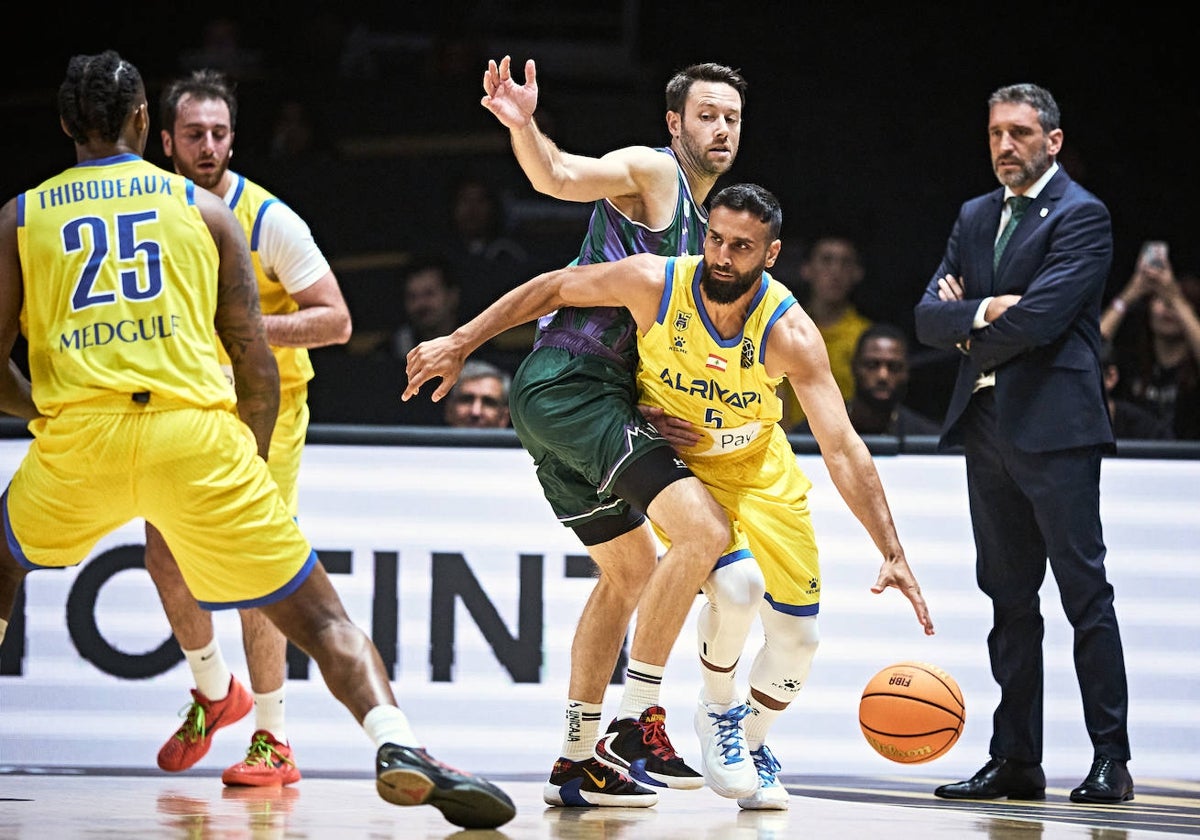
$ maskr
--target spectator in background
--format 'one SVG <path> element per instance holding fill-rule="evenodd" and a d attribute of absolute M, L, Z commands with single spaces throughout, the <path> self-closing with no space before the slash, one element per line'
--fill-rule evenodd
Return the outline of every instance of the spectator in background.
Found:
<path fill-rule="evenodd" d="M 452 331 L 463 322 L 460 275 L 453 259 L 440 253 L 417 256 L 407 267 L 403 285 L 404 323 L 391 336 L 389 351 L 394 358 L 403 361 L 411 349 L 421 342 Z M 481 347 L 477 356 L 510 373 L 527 353 L 531 344 L 531 339 L 518 347 L 513 346 L 508 332 Z M 416 411 L 414 407 L 405 406 L 405 411 Z"/>
<path fill-rule="evenodd" d="M 397 359 L 404 359 L 410 350 L 422 341 L 443 335 L 457 327 L 460 322 L 460 288 L 458 280 L 446 258 L 432 254 L 416 256 L 406 267 L 402 294 L 404 322 L 391 338 L 390 351 Z"/>
<path fill-rule="evenodd" d="M 241 22 L 229 16 L 219 16 L 206 21 L 201 28 L 201 41 L 198 46 L 181 51 L 179 58 L 180 70 L 187 71 L 208 68 L 225 73 L 236 79 L 241 80 L 261 75 L 263 67 L 263 58 L 261 50 L 245 45 L 243 38 L 243 30 Z"/>
<path fill-rule="evenodd" d="M 528 257 L 526 250 L 521 244 L 508 235 L 503 204 L 497 192 L 489 182 L 479 176 L 469 175 L 460 178 L 455 185 L 450 206 L 452 227 L 454 234 L 453 244 L 465 255 L 480 258 L 490 263 L 502 262 L 508 264 L 524 262 Z"/>
<path fill-rule="evenodd" d="M 509 234 L 503 202 L 495 188 L 488 180 L 476 175 L 464 175 L 456 181 L 450 196 L 448 237 L 443 246 L 461 281 L 462 293 L 462 317 L 467 320 L 531 275 L 527 249 Z M 526 351 L 531 346 L 533 335 L 531 327 L 517 340 L 523 340 L 522 346 Z"/>
<path fill-rule="evenodd" d="M 887 323 L 875 323 L 862 332 L 856 344 L 851 363 L 854 381 L 854 394 L 846 404 L 852 425 L 859 434 L 891 435 L 902 438 L 913 435 L 939 435 L 940 424 L 903 405 L 909 377 L 909 347 L 907 337 L 899 328 Z M 811 434 L 806 418 L 796 427 L 794 431 Z"/>
<path fill-rule="evenodd" d="M 1111 341 L 1105 340 L 1102 349 L 1101 358 L 1104 388 L 1115 437 L 1119 439 L 1151 439 L 1156 440 L 1171 439 L 1173 435 L 1169 424 L 1161 420 L 1151 411 L 1126 399 L 1117 396 L 1117 390 L 1120 380 L 1120 358 L 1117 350 Z"/>
<path fill-rule="evenodd" d="M 410 350 L 422 341 L 444 334 L 447 329 L 452 330 L 461 323 L 459 312 L 459 284 L 448 260 L 440 254 L 417 255 L 406 267 L 403 282 L 402 296 L 404 321 L 400 327 L 382 343 L 390 364 L 398 362 L 397 375 L 402 376 L 403 361 Z M 407 425 L 436 426 L 446 425 L 445 411 L 428 400 L 411 400 L 405 403 L 397 399 L 394 402 L 395 414 L 388 417 L 387 421 Z"/>
<path fill-rule="evenodd" d="M 460 314 L 462 321 L 469 320 L 506 292 L 536 272 L 532 268 L 527 247 L 511 235 L 504 203 L 494 184 L 478 174 L 464 174 L 455 181 L 449 203 L 449 236 L 442 246 L 460 283 Z M 507 370 L 515 370 L 532 347 L 536 326 L 531 323 L 510 330 L 490 341 L 482 351 L 494 362 Z"/>
<path fill-rule="evenodd" d="M 865 275 L 859 252 L 853 240 L 843 234 L 825 234 L 816 238 L 808 249 L 800 265 L 801 292 L 804 299 L 803 306 L 816 325 L 826 344 L 834 377 L 844 398 L 849 401 L 854 395 L 854 378 L 852 363 L 856 342 L 871 321 L 859 313 L 852 300 L 853 293 Z M 781 394 L 784 400 L 784 416 L 782 422 L 786 429 L 791 429 L 804 418 L 803 412 L 789 388 Z"/>
<path fill-rule="evenodd" d="M 506 428 L 510 427 L 508 401 L 511 377 L 508 373 L 488 362 L 476 359 L 468 359 L 465 363 L 459 377 L 445 400 L 445 420 L 447 426 L 463 428 Z"/>
<path fill-rule="evenodd" d="M 270 141 L 270 158 L 277 160 L 292 160 L 306 157 L 324 150 L 316 123 L 310 109 L 303 101 L 296 99 L 286 99 L 279 104 L 274 116 Z"/>
<path fill-rule="evenodd" d="M 1124 289 L 1108 305 L 1101 322 L 1102 336 L 1125 349 L 1117 395 L 1150 411 L 1170 429 L 1173 437 L 1180 440 L 1200 440 L 1200 316 L 1200 276 L 1188 273 L 1177 277 L 1164 250 L 1146 258 L 1144 252 Z M 1137 310 L 1137 318 L 1124 327 L 1126 315 Z"/>

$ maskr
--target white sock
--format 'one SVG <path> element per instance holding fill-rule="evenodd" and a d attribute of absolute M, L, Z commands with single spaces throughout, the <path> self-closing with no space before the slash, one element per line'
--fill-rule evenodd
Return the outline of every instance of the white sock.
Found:
<path fill-rule="evenodd" d="M 665 667 L 630 659 L 627 666 L 625 686 L 620 707 L 617 715 L 617 719 L 630 718 L 638 719 L 646 708 L 659 705 L 661 682 Z"/>
<path fill-rule="evenodd" d="M 412 730 L 406 716 L 398 707 L 390 705 L 380 705 L 371 709 L 363 719 L 362 726 L 364 730 L 378 749 L 386 743 L 415 748 L 421 745 Z"/>
<path fill-rule="evenodd" d="M 600 724 L 603 705 L 569 699 L 566 705 L 563 742 L 561 756 L 576 762 L 588 759 L 593 755 L 593 748 L 600 735 Z"/>
<path fill-rule="evenodd" d="M 701 661 L 700 670 L 702 677 L 702 692 L 701 699 L 707 704 L 719 705 L 729 708 L 736 704 L 737 695 L 735 674 L 735 670 L 723 671 L 714 670 Z"/>
<path fill-rule="evenodd" d="M 201 649 L 183 652 L 190 666 L 197 689 L 209 700 L 223 700 L 227 695 L 230 687 L 232 675 L 224 659 L 215 637 L 210 643 Z"/>
<path fill-rule="evenodd" d="M 8 624 L 9 623 L 5 620 L 0 619 L 0 643 L 3 643 Z"/>
<path fill-rule="evenodd" d="M 265 730 L 271 733 L 275 740 L 283 744 L 288 744 L 285 726 L 285 705 L 286 685 L 274 691 L 265 693 L 255 693 L 254 698 L 256 725 L 256 730 Z"/>
<path fill-rule="evenodd" d="M 749 696 L 745 702 L 751 707 L 751 714 L 746 716 L 743 721 L 747 744 L 750 750 L 756 750 L 763 746 L 768 732 L 775 721 L 783 711 L 769 708 L 756 700 L 753 696 Z"/>

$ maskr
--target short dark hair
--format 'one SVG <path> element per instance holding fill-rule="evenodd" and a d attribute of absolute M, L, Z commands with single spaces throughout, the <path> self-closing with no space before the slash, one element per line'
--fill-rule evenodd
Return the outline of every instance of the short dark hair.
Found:
<path fill-rule="evenodd" d="M 1028 104 L 1038 112 L 1038 120 L 1044 132 L 1050 132 L 1060 128 L 1061 115 L 1059 107 L 1051 93 L 1038 85 L 1030 83 L 1019 83 L 1002 87 L 994 91 L 988 99 L 989 108 L 1001 103 Z"/>
<path fill-rule="evenodd" d="M 692 85 L 698 81 L 728 84 L 738 92 L 742 104 L 744 108 L 748 84 L 740 72 L 725 65 L 710 62 L 694 64 L 677 71 L 668 81 L 665 92 L 666 110 L 682 114 Z"/>
<path fill-rule="evenodd" d="M 756 184 L 744 183 L 731 185 L 722 189 L 712 199 L 711 208 L 724 207 L 737 211 L 745 211 L 756 215 L 769 229 L 769 241 L 779 238 L 782 221 L 782 211 L 777 199 L 771 192 Z"/>
<path fill-rule="evenodd" d="M 853 353 L 852 360 L 857 361 L 861 355 L 867 342 L 877 339 L 887 339 L 895 341 L 900 344 L 907 356 L 909 348 L 908 336 L 898 326 L 885 322 L 874 322 L 860 333 Z"/>
<path fill-rule="evenodd" d="M 858 238 L 847 230 L 830 227 L 817 231 L 802 247 L 802 261 L 806 262 L 813 258 L 813 253 L 819 245 L 826 243 L 844 243 L 852 250 L 857 261 L 861 264 L 863 260 L 863 255 L 858 242 Z"/>
<path fill-rule="evenodd" d="M 145 91 L 141 74 L 133 64 L 125 60 L 113 49 L 95 55 L 76 55 L 69 59 L 66 75 L 58 90 L 58 107 L 60 117 L 70 137 L 80 145 L 87 143 L 92 134 L 107 142 L 112 143 L 119 139 L 123 124 Z"/>
<path fill-rule="evenodd" d="M 237 109 L 236 86 L 223 72 L 211 69 L 198 69 L 185 76 L 171 81 L 164 89 L 160 97 L 160 119 L 162 128 L 173 134 L 179 101 L 187 94 L 197 99 L 219 99 L 226 103 L 230 116 L 230 130 L 236 129 Z"/>
<path fill-rule="evenodd" d="M 447 255 L 437 252 L 425 252 L 412 255 L 410 260 L 403 266 L 403 286 L 407 287 L 408 281 L 417 273 L 428 270 L 436 271 L 442 276 L 443 285 L 447 288 L 456 290 L 460 288 L 460 284 L 450 259 Z"/>

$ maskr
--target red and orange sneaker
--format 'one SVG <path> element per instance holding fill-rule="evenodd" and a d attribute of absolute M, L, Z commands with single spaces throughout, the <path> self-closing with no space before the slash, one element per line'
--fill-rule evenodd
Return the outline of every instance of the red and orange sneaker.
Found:
<path fill-rule="evenodd" d="M 301 774 L 295 762 L 290 745 L 278 742 L 267 730 L 258 730 L 253 734 L 246 758 L 242 761 L 226 769 L 221 776 L 224 784 L 234 786 L 253 786 L 261 787 L 289 785 L 300 780 Z"/>
<path fill-rule="evenodd" d="M 210 748 L 213 734 L 218 730 L 239 720 L 247 715 L 253 707 L 253 696 L 232 676 L 226 698 L 219 700 L 210 700 L 197 689 L 190 690 L 194 700 L 180 711 L 180 716 L 184 717 L 184 722 L 169 740 L 161 748 L 157 757 L 158 766 L 168 772 L 179 772 L 190 768 L 206 755 Z"/>

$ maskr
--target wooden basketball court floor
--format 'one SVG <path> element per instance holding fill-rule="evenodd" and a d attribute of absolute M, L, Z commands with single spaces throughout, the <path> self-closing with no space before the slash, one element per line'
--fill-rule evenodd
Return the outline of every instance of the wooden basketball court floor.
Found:
<path fill-rule="evenodd" d="M 174 775 L 92 770 L 77 771 L 0 768 L 0 840 L 116 840 L 120 838 L 162 838 L 166 840 L 383 840 L 642 840 L 771 840 L 919 838 L 923 840 L 1161 840 L 1200 836 L 1200 783 L 1138 779 L 1135 800 L 1115 807 L 1070 804 L 1066 794 L 1078 780 L 1050 779 L 1045 802 L 949 802 L 936 799 L 930 791 L 946 777 L 784 776 L 791 798 L 789 811 L 741 811 L 735 803 L 706 790 L 661 792 L 658 805 L 647 809 L 572 809 L 547 807 L 541 800 L 543 778 L 490 776 L 514 798 L 518 815 L 497 830 L 462 830 L 448 823 L 430 806 L 399 808 L 378 799 L 370 776 L 315 775 L 286 788 L 227 788 L 209 772 Z"/>

